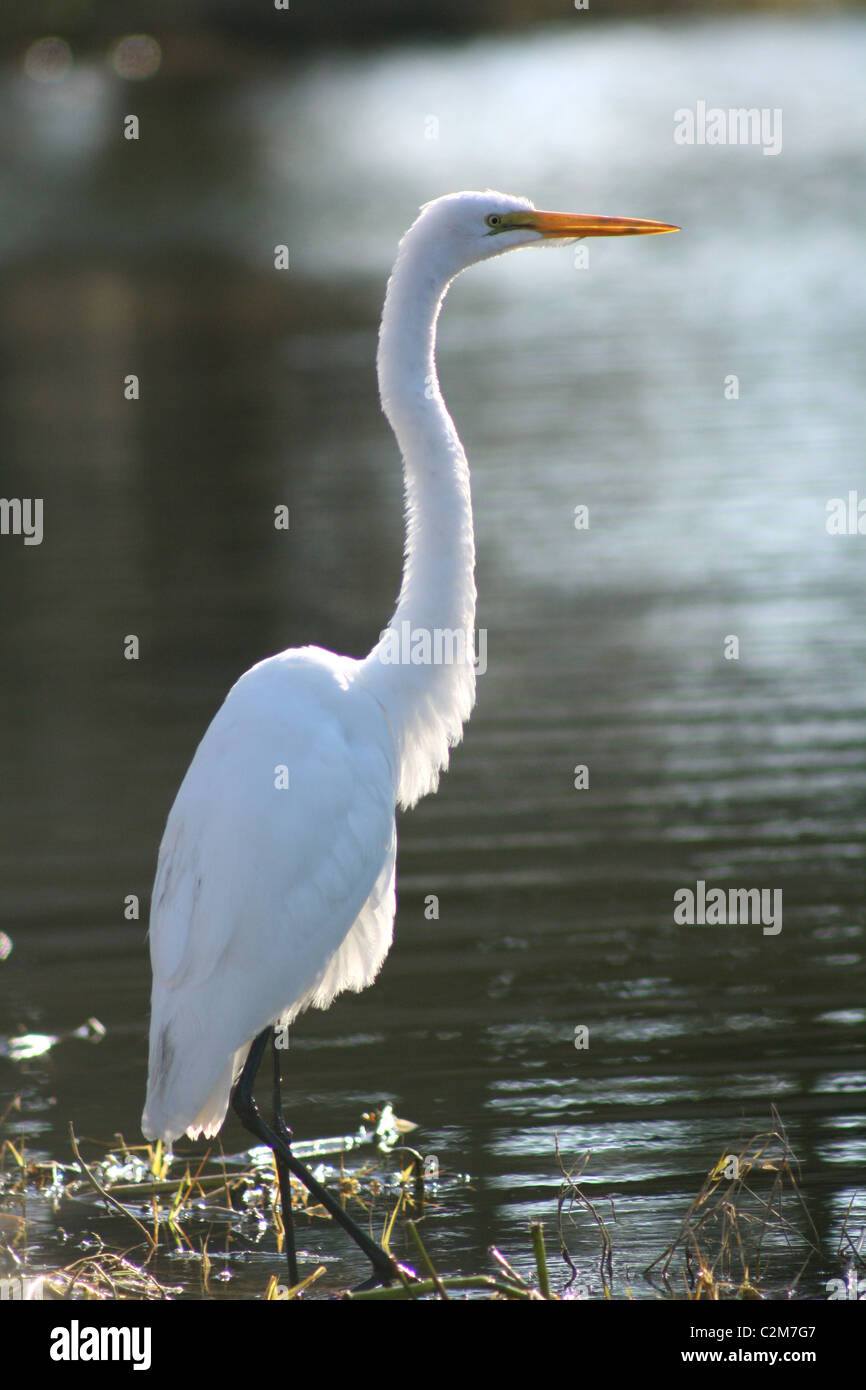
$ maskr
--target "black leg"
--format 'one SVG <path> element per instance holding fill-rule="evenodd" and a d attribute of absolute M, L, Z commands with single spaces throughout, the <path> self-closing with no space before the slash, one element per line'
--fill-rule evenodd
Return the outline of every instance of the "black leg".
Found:
<path fill-rule="evenodd" d="M 285 1247 L 290 1286 L 298 1284 L 298 1276 L 292 1210 L 291 1175 L 279 1152 L 274 1151 L 280 1193 Z M 281 1059 L 275 1030 L 271 1030 L 273 1057 L 273 1106 L 272 1123 L 274 1131 L 288 1149 L 291 1142 L 291 1131 L 287 1128 L 282 1114 L 281 1081 Z"/>
<path fill-rule="evenodd" d="M 273 1029 L 267 1028 L 258 1035 L 253 1042 L 235 1090 L 232 1103 L 235 1111 L 245 1128 L 259 1140 L 269 1146 L 275 1154 L 282 1193 L 283 1172 L 281 1165 L 298 1179 L 354 1241 L 370 1261 L 374 1271 L 374 1282 L 390 1284 L 396 1276 L 394 1265 L 390 1257 L 347 1214 L 337 1199 L 315 1179 L 313 1175 L 292 1152 L 286 1140 L 264 1123 L 252 1092 L 253 1084 L 266 1047 L 273 1036 Z M 280 1115 L 283 1130 L 288 1133 Z M 285 1225 L 285 1197 L 283 1201 Z"/>

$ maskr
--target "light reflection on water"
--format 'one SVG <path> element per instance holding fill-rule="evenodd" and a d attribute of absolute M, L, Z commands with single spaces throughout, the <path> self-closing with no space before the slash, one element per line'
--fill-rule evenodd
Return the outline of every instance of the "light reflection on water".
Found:
<path fill-rule="evenodd" d="M 148 980 L 142 928 L 121 921 L 124 894 L 148 894 L 161 822 L 199 735 L 236 674 L 271 650 L 311 640 L 360 654 L 374 640 L 394 601 L 400 565 L 400 485 L 394 449 L 376 405 L 373 367 L 377 313 L 394 244 L 418 202 L 454 187 L 490 184 L 532 194 L 540 204 L 673 219 L 685 229 L 662 244 L 593 245 L 589 271 L 574 269 L 569 255 L 521 256 L 480 268 L 455 286 L 442 319 L 442 383 L 474 466 L 480 592 L 490 662 L 467 738 L 437 796 L 401 820 L 400 908 L 395 949 L 374 990 L 300 1022 L 288 1105 L 299 1138 L 354 1129 L 361 1109 L 386 1099 L 420 1125 L 424 1149 L 473 1185 L 451 1187 L 427 1223 L 438 1265 L 469 1273 L 495 1239 L 526 1270 L 525 1219 L 554 1213 L 559 1183 L 554 1137 L 569 1168 L 589 1149 L 586 1189 L 616 1200 L 615 1256 L 635 1270 L 659 1253 L 723 1148 L 765 1126 L 778 1102 L 830 1246 L 863 1165 L 864 580 L 864 539 L 826 535 L 825 501 L 866 483 L 862 472 L 863 276 L 862 21 L 632 27 L 323 61 L 209 97 L 151 85 L 156 146 L 131 185 L 105 133 L 118 93 L 93 72 L 60 97 L 6 82 L 1 102 L 21 155 L 12 171 L 3 246 L 20 259 L 7 292 L 5 414 L 14 492 L 46 496 L 46 541 L 38 556 L 0 549 L 9 618 L 3 632 L 6 793 L 0 812 L 9 960 L 0 967 L 3 1031 L 61 1030 L 96 1014 L 110 1030 L 100 1049 L 72 1043 L 0 1081 L 25 1101 L 9 1130 L 64 1158 L 66 1119 L 88 1134 L 136 1136 L 143 1087 Z M 705 93 L 724 104 L 784 107 L 784 154 L 675 148 L 671 112 Z M 784 889 L 784 930 L 674 928 L 672 893 L 697 879 Z M 340 1239 L 315 1226 L 309 1249 L 338 1258 L 334 1282 L 353 1269 Z M 148 388 L 135 414 L 120 403 L 117 382 L 135 364 Z M 293 509 L 290 548 L 261 522 L 284 499 Z M 140 630 L 145 655 L 134 671 L 117 658 L 121 635 Z M 288 241 L 292 274 L 275 287 L 267 248 Z M 68 258 L 35 255 L 63 223 Z M 578 1260 L 597 1258 L 591 1223 L 575 1236 Z M 236 1288 L 259 1290 L 268 1243 Z M 741 637 L 740 662 L 720 656 L 727 633 Z M 573 767 L 591 767 L 591 791 L 575 792 Z M 423 141 L 427 113 L 440 113 L 439 141 Z M 574 531 L 575 504 L 590 506 L 590 530 Z M 724 400 L 722 382 L 738 373 L 741 399 Z M 440 895 L 440 921 L 424 919 L 427 894 Z M 590 1049 L 574 1049 L 576 1024 L 590 1027 Z M 530 85 L 539 100 L 513 103 L 507 93 Z"/>

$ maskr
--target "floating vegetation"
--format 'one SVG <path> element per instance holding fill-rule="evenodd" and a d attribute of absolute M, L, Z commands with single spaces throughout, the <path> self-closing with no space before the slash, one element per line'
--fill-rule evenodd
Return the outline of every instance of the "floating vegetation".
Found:
<path fill-rule="evenodd" d="M 726 1149 L 705 1178 L 671 1242 L 643 1272 L 650 1282 L 656 1281 L 658 1294 L 674 1300 L 791 1299 L 808 1267 L 843 1269 L 846 1281 L 853 1267 L 866 1268 L 866 1226 L 855 1236 L 852 1224 L 855 1206 L 853 1198 L 843 1222 L 837 1250 L 832 1253 L 821 1248 L 819 1235 L 810 1216 L 798 1179 L 799 1165 L 776 1107 L 771 1107 L 772 1127 Z M 584 1209 L 596 1225 L 600 1247 L 598 1271 L 604 1298 L 615 1297 L 613 1243 L 610 1227 L 583 1191 L 576 1176 L 563 1170 L 564 1181 L 559 1206 L 562 1253 L 572 1272 L 567 1289 L 579 1276 L 567 1250 L 563 1228 L 564 1215 L 574 1223 L 574 1209 Z M 783 1262 L 789 1270 L 792 1252 L 802 1261 L 794 1279 L 780 1280 L 775 1267 Z M 633 1297 L 631 1289 L 625 1285 L 624 1296 Z"/>
<path fill-rule="evenodd" d="M 5 1057 L 14 1062 L 20 1062 L 42 1056 L 59 1043 L 72 1039 L 100 1042 L 107 1031 L 99 1019 L 91 1018 L 77 1028 L 58 1035 L 38 1034 L 27 1034 L 12 1038 L 0 1037 L 0 1056 Z"/>
<path fill-rule="evenodd" d="M 198 1157 L 173 1155 L 161 1144 L 128 1146 L 119 1135 L 111 1146 L 81 1141 L 70 1128 L 68 1163 L 28 1156 L 20 1140 L 0 1143 L 0 1282 L 3 1296 L 24 1299 L 161 1299 L 222 1296 L 243 1265 L 262 1257 L 273 1267 L 273 1242 L 283 1250 L 281 1209 L 272 1152 L 263 1146 L 229 1157 L 215 1144 Z M 421 1236 L 418 1223 L 469 1178 L 445 1172 L 404 1140 L 416 1127 L 385 1109 L 364 1116 L 355 1133 L 293 1145 L 297 1153 L 316 1165 L 316 1176 L 374 1221 L 390 1254 L 396 1231 L 417 1268 L 396 1262 L 393 1286 L 344 1293 L 352 1301 L 472 1298 L 519 1301 L 633 1298 L 628 1276 L 619 1275 L 615 1213 L 607 1220 L 580 1185 L 591 1155 L 567 1170 L 557 1149 L 562 1178 L 556 1227 L 558 1257 L 552 1266 L 541 1221 L 530 1222 L 520 1273 L 501 1250 L 490 1248 L 490 1269 L 453 1277 L 438 1268 Z M 822 1250 L 801 1191 L 797 1161 L 776 1110 L 770 1128 L 726 1149 L 706 1176 L 669 1243 L 644 1273 L 659 1299 L 713 1300 L 797 1297 L 797 1285 L 809 1265 L 838 1274 L 839 1297 L 856 1297 L 857 1273 L 866 1267 L 866 1229 L 857 1229 L 859 1207 L 853 1198 L 844 1217 L 836 1252 Z M 321 1262 L 292 1289 L 270 1270 L 251 1294 L 270 1302 L 333 1295 L 333 1268 Z M 296 1227 L 331 1219 L 300 1184 L 292 1183 Z M 597 1233 L 597 1265 L 581 1272 L 567 1242 L 586 1248 L 588 1221 Z M 69 1263 L 49 1261 L 39 1243 L 39 1231 L 51 1228 L 51 1248 L 70 1246 Z M 790 1270 L 792 1250 L 801 1262 L 796 1278 L 779 1281 L 778 1268 Z M 164 1276 L 172 1261 L 185 1268 L 182 1284 Z M 348 1169 L 345 1159 L 358 1153 L 361 1164 Z M 94 1208 L 101 1216 L 99 1234 L 92 1229 Z M 0 1118 L 1 1131 L 15 1101 Z M 250 1296 L 249 1276 L 242 1296 Z"/>
<path fill-rule="evenodd" d="M 542 1222 L 530 1222 L 530 1233 L 536 1268 L 537 1285 L 530 1285 L 495 1247 L 489 1253 L 502 1272 L 498 1275 L 442 1276 L 436 1270 L 413 1221 L 407 1218 L 405 1224 L 420 1256 L 420 1264 L 428 1278 L 409 1278 L 410 1273 L 398 1265 L 399 1282 L 387 1288 L 365 1289 L 347 1292 L 344 1296 L 349 1301 L 406 1301 L 433 1296 L 448 1302 L 453 1293 L 484 1293 L 494 1301 L 561 1301 L 561 1296 L 553 1292 L 550 1285 Z"/>
<path fill-rule="evenodd" d="M 48 1298 L 209 1296 L 215 1283 L 226 1284 L 269 1237 L 282 1252 L 283 1236 L 279 1192 L 271 1149 L 261 1145 L 236 1156 L 226 1156 L 217 1143 L 197 1157 L 172 1154 L 161 1143 L 129 1146 L 120 1135 L 110 1147 L 82 1141 L 69 1126 L 70 1162 L 49 1161 L 27 1154 L 20 1139 L 0 1143 L 0 1276 L 18 1287 L 10 1296 Z M 432 1179 L 430 1162 L 403 1142 L 417 1126 L 396 1116 L 389 1105 L 380 1111 L 364 1115 L 356 1132 L 293 1145 L 295 1151 L 313 1166 L 318 1180 L 336 1189 L 346 1205 L 355 1204 L 372 1214 L 377 1207 L 391 1229 L 404 1211 L 421 1212 L 443 1185 L 465 1183 L 463 1174 Z M 52 1227 L 53 1244 L 72 1242 L 77 1256 L 68 1266 L 47 1268 L 30 1254 L 40 1228 Z M 150 1269 L 155 1258 L 197 1266 L 196 1288 L 167 1286 Z M 300 1183 L 292 1185 L 295 1226 L 332 1219 Z M 293 1297 L 313 1285 L 326 1271 L 323 1265 L 291 1292 Z M 261 1293 L 266 1298 L 285 1297 L 283 1286 L 274 1279 Z M 99 1235 L 92 1230 L 94 1208 L 102 1211 Z M 361 1163 L 348 1169 L 345 1159 L 357 1154 Z M 0 1119 L 0 1127 L 17 1105 L 14 1101 Z M 140 1275 L 133 1292 L 132 1270 Z"/>
<path fill-rule="evenodd" d="M 102 1250 L 78 1259 L 66 1266 L 49 1270 L 37 1276 L 9 1276 L 3 1281 L 11 1291 L 5 1296 L 27 1300 L 59 1299 L 64 1300 L 166 1300 L 183 1293 L 183 1288 L 164 1286 L 143 1267 L 121 1254 L 110 1250 Z"/>

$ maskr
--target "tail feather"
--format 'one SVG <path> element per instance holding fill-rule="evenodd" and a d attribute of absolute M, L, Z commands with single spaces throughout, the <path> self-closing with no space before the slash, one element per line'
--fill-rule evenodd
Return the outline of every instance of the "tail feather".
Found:
<path fill-rule="evenodd" d="M 176 1019 L 156 1019 L 151 1029 L 148 1087 L 142 1122 L 142 1131 L 148 1139 L 161 1138 L 167 1145 L 185 1133 L 192 1139 L 202 1134 L 208 1139 L 218 1133 L 226 1117 L 232 1087 L 248 1050 L 246 1045 L 227 1058 L 216 1056 L 204 1042 L 195 1020 L 188 1012 L 182 1024 Z"/>

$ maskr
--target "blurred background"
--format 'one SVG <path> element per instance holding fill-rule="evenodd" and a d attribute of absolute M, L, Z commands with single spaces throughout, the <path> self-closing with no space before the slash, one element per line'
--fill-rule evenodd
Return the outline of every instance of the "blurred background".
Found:
<path fill-rule="evenodd" d="M 439 1268 L 466 1273 L 485 1266 L 491 1241 L 525 1267 L 531 1216 L 555 1229 L 560 1166 L 586 1161 L 583 1185 L 610 1225 L 619 1292 L 653 1293 L 640 1271 L 668 1242 L 709 1168 L 781 1109 L 823 1250 L 835 1251 L 866 1157 L 863 846 L 866 823 L 864 536 L 827 533 L 827 502 L 866 491 L 863 452 L 866 21 L 859 6 L 527 3 L 299 3 L 286 12 L 231 2 L 130 3 L 18 4 L 0 20 L 0 402 L 4 497 L 44 499 L 43 543 L 0 535 L 1 925 L 12 947 L 0 965 L 0 1034 L 61 1033 L 95 1015 L 108 1031 L 98 1047 L 74 1039 L 23 1063 L 0 1055 L 0 1135 L 40 1157 L 68 1161 L 67 1122 L 93 1141 L 140 1141 L 149 987 L 145 926 L 158 842 L 171 801 L 199 738 L 231 683 L 255 660 L 306 641 L 361 656 L 387 622 L 399 584 L 402 544 L 400 458 L 378 407 L 374 366 L 378 314 L 397 242 L 423 201 L 460 188 L 501 188 L 551 208 L 675 221 L 680 235 L 517 255 L 476 268 L 452 288 L 441 322 L 439 374 L 472 465 L 487 662 L 472 723 L 438 794 L 401 819 L 396 945 L 375 987 L 298 1021 L 290 1058 L 286 1108 L 299 1140 L 355 1129 L 361 1112 L 390 1100 L 443 1175 L 424 1227 Z M 676 927 L 672 894 L 696 883 L 783 890 L 784 929 Z M 781 145 L 677 143 L 677 113 L 700 106 L 779 112 Z M 45 1205 L 31 1208 L 30 1258 L 49 1263 L 108 1220 Z M 257 1292 L 280 1263 L 269 1231 L 247 1265 L 243 1239 L 225 1257 L 227 1296 Z M 594 1221 L 575 1211 L 568 1244 L 590 1296 L 601 1294 Z M 365 1272 L 338 1234 L 319 1224 L 299 1244 L 334 1261 L 334 1282 Z M 837 1268 L 818 1258 L 797 1286 L 816 1297 Z M 803 1261 L 780 1250 L 770 1280 L 784 1290 Z M 181 1258 L 169 1276 L 196 1294 L 198 1274 Z M 222 1136 L 228 1153 L 247 1143 L 232 1120 Z M 291 509 L 289 533 L 272 527 L 278 503 Z M 127 375 L 140 378 L 140 400 L 124 399 Z M 291 268 L 274 269 L 274 246 L 285 244 Z M 439 920 L 425 920 L 426 895 L 439 896 Z M 140 920 L 125 919 L 127 895 L 139 896 Z M 128 635 L 140 639 L 139 660 L 123 659 Z"/>

